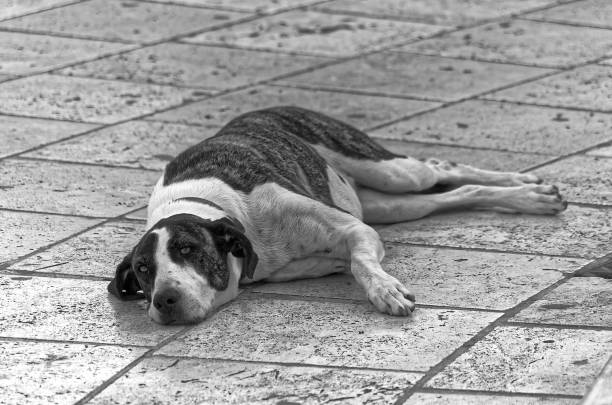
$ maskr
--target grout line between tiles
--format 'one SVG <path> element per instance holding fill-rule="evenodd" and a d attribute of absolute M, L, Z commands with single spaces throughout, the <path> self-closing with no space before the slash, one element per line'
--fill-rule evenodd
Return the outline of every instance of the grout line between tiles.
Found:
<path fill-rule="evenodd" d="M 365 371 L 382 372 L 405 373 L 413 373 L 424 374 L 424 370 L 398 369 L 393 369 L 369 367 L 351 366 L 329 365 L 308 363 L 296 362 L 270 361 L 266 360 L 254 360 L 236 359 L 220 357 L 204 357 L 179 355 L 155 354 L 150 357 L 155 357 L 171 359 L 190 360 L 199 360 L 209 362 L 227 362 L 245 364 L 268 365 L 276 365 L 288 367 L 307 367 L 328 369 Z"/>
<path fill-rule="evenodd" d="M 81 405 L 86 403 L 105 389 L 110 385 L 127 373 L 138 364 L 146 358 L 150 357 L 151 354 L 168 343 L 195 327 L 194 325 L 186 327 L 163 340 L 153 347 L 152 347 L 140 356 L 135 359 L 112 376 L 99 385 L 75 403 L 75 405 Z"/>
<path fill-rule="evenodd" d="M 114 217 L 103 219 L 96 223 L 83 229 L 51 243 L 43 246 L 17 258 L 2 262 L 0 262 L 0 269 L 5 269 L 20 261 L 24 260 L 46 250 L 65 242 L 70 239 L 78 236 L 98 227 L 109 223 L 121 220 L 126 216 L 143 209 L 146 205 L 144 206 L 140 206 L 120 215 Z"/>
<path fill-rule="evenodd" d="M 29 214 L 34 214 L 47 215 L 60 216 L 72 218 L 78 218 L 100 220 L 104 220 L 113 218 L 114 217 L 92 216 L 77 214 L 71 214 L 61 213 L 46 211 L 42 211 L 23 209 L 4 207 L 0 207 L 0 211 L 4 211 L 11 212 Z"/>
<path fill-rule="evenodd" d="M 79 161 L 67 160 L 34 156 L 19 156 L 22 154 L 28 152 L 23 152 L 11 158 L 13 160 L 17 160 L 39 162 L 44 162 L 64 164 L 71 165 L 77 165 L 108 168 L 115 169 L 126 169 L 131 170 L 152 172 L 156 173 L 160 173 L 163 171 L 160 169 L 155 169 L 143 167 L 136 167 L 118 164 L 113 164 Z M 64 139 L 65 142 L 68 139 Z M 80 136 L 84 134 L 80 134 Z"/>
<path fill-rule="evenodd" d="M 568 20 L 554 19 L 549 19 L 538 17 L 532 17 L 528 15 L 525 15 L 518 18 L 518 20 L 535 22 L 552 24 L 564 26 L 568 26 L 580 28 L 585 28 L 605 30 L 609 31 L 612 30 L 612 26 L 610 25 L 589 24 L 587 23 L 573 22 Z"/>
<path fill-rule="evenodd" d="M 154 345 L 141 345 L 124 343 L 108 342 L 87 341 L 75 340 L 48 339 L 44 338 L 32 338 L 24 337 L 6 336 L 0 335 L 0 341 L 22 342 L 43 343 L 52 343 L 81 345 L 98 346 L 111 346 L 133 348 L 149 348 Z"/>
<path fill-rule="evenodd" d="M 540 107 L 540 108 L 555 109 L 572 111 L 595 114 L 604 114 L 608 115 L 612 114 L 612 110 L 601 110 L 589 108 L 575 107 L 577 106 L 560 105 L 537 103 L 538 102 L 531 103 L 531 102 L 506 99 L 498 99 L 491 97 L 486 96 L 482 96 L 477 98 L 477 100 L 485 101 L 490 102 L 496 102 L 502 104 L 511 104 L 523 106 Z M 560 71 L 557 73 L 567 73 L 567 71 Z"/>
<path fill-rule="evenodd" d="M 557 162 L 570 157 L 583 154 L 592 150 L 594 150 L 608 145 L 611 141 L 609 138 L 608 140 L 580 149 L 576 151 L 559 156 L 553 158 L 541 163 L 533 165 L 525 169 L 521 170 L 522 173 L 532 171 L 537 169 Z"/>
<path fill-rule="evenodd" d="M 63 8 L 68 6 L 87 2 L 92 0 L 78 0 L 74 1 L 67 1 L 66 3 L 52 6 L 50 7 L 39 9 L 14 16 L 8 17 L 9 18 L 0 19 L 0 23 L 4 23 L 4 22 L 24 17 L 41 13 L 47 11 Z"/>
<path fill-rule="evenodd" d="M 60 266 L 69 262 L 68 262 L 58 264 L 49 266 L 39 269 L 28 270 L 24 269 L 12 269 L 8 268 L 4 269 L 0 269 L 0 275 L 11 277 L 16 277 L 21 278 L 25 277 L 30 278 L 39 278 L 44 279 L 44 278 L 67 279 L 97 281 L 102 281 L 107 282 L 112 280 L 112 277 L 107 277 L 91 275 L 85 275 L 66 273 L 58 273 L 39 271 L 49 268 Z"/>
<path fill-rule="evenodd" d="M 573 324 L 566 324 L 544 323 L 519 321 L 515 321 L 509 320 L 502 325 L 505 326 L 511 326 L 527 328 L 543 328 L 565 330 L 563 329 L 578 330 L 583 330 L 606 331 L 612 331 L 612 326 L 599 326 L 595 325 Z"/>
<path fill-rule="evenodd" d="M 263 297 L 270 299 L 274 299 L 290 301 L 305 301 L 325 303 L 333 302 L 363 304 L 368 305 L 367 300 L 363 299 L 353 298 L 327 297 L 280 293 L 275 293 L 254 291 L 255 287 L 250 288 L 246 287 L 242 296 L 246 300 L 257 299 Z M 493 309 L 473 307 L 465 307 L 449 305 L 423 304 L 417 304 L 417 308 L 438 309 L 442 309 L 464 311 L 495 313 L 504 313 L 504 310 Z"/>
<path fill-rule="evenodd" d="M 565 283 L 573 277 L 574 273 L 566 274 L 560 279 L 509 309 L 502 315 L 482 329 L 471 338 L 434 366 L 430 368 L 426 375 L 413 386 L 405 390 L 403 395 L 399 397 L 395 404 L 398 405 L 404 404 L 414 393 L 424 388 L 426 384 L 430 381 L 445 368 L 466 352 L 478 342 L 484 340 L 496 327 L 504 325 L 517 314 L 553 290 Z"/>
<path fill-rule="evenodd" d="M 530 392 L 523 392 L 501 391 L 495 390 L 491 391 L 481 390 L 455 389 L 445 389 L 424 387 L 416 391 L 422 393 L 445 394 L 456 394 L 490 396 L 527 397 L 549 398 L 568 399 L 579 399 L 583 397 L 580 395 L 560 394 L 552 393 Z"/>

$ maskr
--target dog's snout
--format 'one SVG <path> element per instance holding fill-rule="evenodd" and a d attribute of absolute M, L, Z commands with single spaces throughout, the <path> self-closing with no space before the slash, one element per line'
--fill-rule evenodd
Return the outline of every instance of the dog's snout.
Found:
<path fill-rule="evenodd" d="M 163 290 L 156 293 L 153 299 L 153 303 L 156 309 L 160 312 L 165 314 L 169 314 L 174 308 L 180 299 L 180 295 L 178 291 L 174 288 L 167 288 Z"/>

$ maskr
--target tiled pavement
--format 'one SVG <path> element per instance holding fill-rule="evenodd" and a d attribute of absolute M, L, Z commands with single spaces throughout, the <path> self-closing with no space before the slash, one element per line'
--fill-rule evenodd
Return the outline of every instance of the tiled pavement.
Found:
<path fill-rule="evenodd" d="M 573 273 L 612 249 L 612 2 L 605 0 L 331 0 L 0 0 L 0 400 L 2 404 L 56 403 L 137 404 L 225 403 L 576 404 L 591 389 L 586 404 L 612 404 L 612 353 L 612 279 L 573 277 Z M 480 212 L 454 213 L 378 228 L 387 244 L 386 269 L 415 290 L 420 306 L 411 318 L 393 318 L 375 312 L 350 276 L 248 287 L 237 300 L 198 326 L 161 327 L 146 319 L 143 302 L 118 302 L 105 291 L 115 265 L 144 230 L 143 211 L 151 187 L 166 162 L 184 147 L 213 134 L 228 119 L 244 111 L 276 104 L 295 104 L 326 112 L 363 128 L 391 149 L 420 157 L 436 156 L 494 169 L 533 171 L 560 185 L 572 204 L 557 218 Z M 603 274 L 612 270 L 610 259 L 599 261 Z"/>

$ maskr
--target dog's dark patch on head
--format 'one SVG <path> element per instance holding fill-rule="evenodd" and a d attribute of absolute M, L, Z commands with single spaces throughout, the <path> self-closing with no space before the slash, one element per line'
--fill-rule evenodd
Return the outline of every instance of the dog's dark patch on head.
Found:
<path fill-rule="evenodd" d="M 135 249 L 132 258 L 132 267 L 144 293 L 148 301 L 151 301 L 151 292 L 153 288 L 155 277 L 157 270 L 157 264 L 155 258 L 155 254 L 158 242 L 158 235 L 154 233 L 148 232 L 141 240 Z M 142 273 L 141 266 L 146 267 L 147 271 Z"/>
<path fill-rule="evenodd" d="M 388 151 L 357 129 L 321 114 L 295 107 L 278 107 L 247 113 L 231 121 L 214 136 L 184 151 L 166 166 L 163 184 L 167 185 L 187 180 L 209 177 L 219 178 L 234 189 L 249 193 L 258 185 L 273 182 L 293 192 L 316 199 L 330 206 L 334 206 L 329 188 L 326 162 L 310 144 L 318 144 L 353 158 L 377 160 L 401 157 Z"/>
<path fill-rule="evenodd" d="M 227 264 L 227 254 L 231 252 L 234 256 L 245 258 L 243 271 L 247 276 L 252 278 L 254 269 L 257 263 L 257 257 L 253 251 L 252 247 L 244 235 L 244 229 L 238 221 L 227 218 L 212 221 L 189 214 L 179 214 L 163 219 L 155 224 L 152 229 L 166 229 L 169 234 L 169 239 L 166 247 L 171 260 L 179 265 L 189 264 L 197 273 L 207 280 L 210 286 L 219 291 L 224 290 L 228 287 L 230 274 Z M 237 243 L 236 238 L 240 239 L 241 244 Z"/>

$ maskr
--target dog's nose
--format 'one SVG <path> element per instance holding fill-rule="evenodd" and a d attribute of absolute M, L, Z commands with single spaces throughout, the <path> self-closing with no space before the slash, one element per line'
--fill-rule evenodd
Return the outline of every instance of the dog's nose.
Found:
<path fill-rule="evenodd" d="M 156 309 L 160 312 L 165 314 L 169 314 L 173 309 L 179 300 L 180 298 L 179 292 L 173 288 L 167 288 L 156 293 L 153 299 L 153 303 Z"/>

